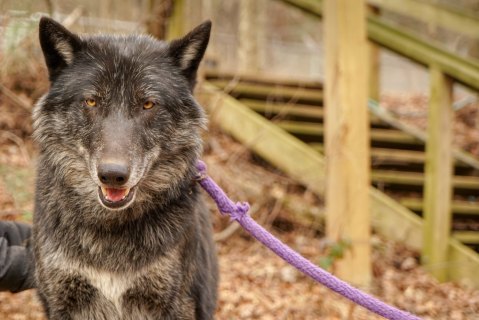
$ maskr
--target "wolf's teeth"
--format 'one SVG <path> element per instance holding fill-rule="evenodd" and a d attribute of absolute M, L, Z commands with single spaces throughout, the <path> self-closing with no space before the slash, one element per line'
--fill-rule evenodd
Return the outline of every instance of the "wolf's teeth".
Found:
<path fill-rule="evenodd" d="M 102 193 L 104 198 L 109 201 L 115 202 L 123 200 L 127 198 L 131 190 L 130 188 L 122 189 L 113 188 L 109 188 L 104 186 L 100 186 L 101 190 Z"/>

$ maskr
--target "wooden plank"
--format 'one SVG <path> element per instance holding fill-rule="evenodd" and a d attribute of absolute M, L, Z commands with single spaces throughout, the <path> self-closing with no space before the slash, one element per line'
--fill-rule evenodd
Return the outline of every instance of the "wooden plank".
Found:
<path fill-rule="evenodd" d="M 274 115 L 287 115 L 308 118 L 319 120 L 323 120 L 324 114 L 323 108 L 314 105 L 291 103 L 284 103 L 266 102 L 262 100 L 250 99 L 241 99 L 239 100 L 249 107 L 257 112 L 265 114 Z M 370 124 L 377 126 L 388 126 L 383 121 L 374 115 L 370 114 Z"/>
<path fill-rule="evenodd" d="M 425 153 L 421 151 L 405 150 L 398 149 L 380 148 L 373 148 L 371 152 L 374 165 L 378 165 L 392 163 L 417 164 L 424 164 L 425 160 Z M 470 166 L 460 161 L 455 161 L 455 166 L 461 168 L 465 168 L 470 169 Z M 467 184 L 470 182 L 461 179 L 463 178 L 458 178 L 461 183 Z M 475 184 L 474 179 L 469 183 Z"/>
<path fill-rule="evenodd" d="M 317 80 L 303 78 L 278 76 L 279 75 L 267 74 L 264 70 L 260 73 L 255 72 L 255 73 L 221 70 L 208 68 L 205 71 L 205 76 L 209 81 L 218 80 L 222 80 L 254 83 L 274 85 L 274 86 L 297 87 L 313 89 L 322 89 L 323 85 L 321 81 Z"/>
<path fill-rule="evenodd" d="M 475 190 L 479 189 L 479 177 L 473 176 L 453 176 L 452 179 L 452 184 L 454 188 Z M 441 173 L 445 175 L 445 172 Z"/>
<path fill-rule="evenodd" d="M 324 114 L 323 109 L 317 106 L 306 105 L 304 104 L 282 103 L 273 103 L 265 102 L 261 100 L 247 99 L 240 99 L 240 101 L 256 112 L 278 115 L 279 114 L 284 115 L 288 115 L 305 117 L 315 119 L 322 120 Z"/>
<path fill-rule="evenodd" d="M 393 185 L 402 185 L 419 186 L 423 186 L 424 182 L 424 176 L 422 173 L 408 172 L 401 172 L 399 175 L 399 172 L 395 170 L 373 170 L 372 175 L 372 181 L 376 183 L 383 183 Z"/>
<path fill-rule="evenodd" d="M 393 170 L 373 170 L 372 175 L 372 180 L 375 182 L 380 182 L 390 184 L 405 185 L 420 186 L 425 183 L 425 178 L 424 174 L 415 172 L 400 172 Z M 466 190 L 477 190 L 479 187 L 479 177 L 463 176 L 454 176 L 452 179 L 452 184 L 454 188 Z"/>
<path fill-rule="evenodd" d="M 225 90 L 232 95 L 244 95 L 250 97 L 270 99 L 275 98 L 279 98 L 289 100 L 293 102 L 302 101 L 306 101 L 321 105 L 323 101 L 323 95 L 321 91 L 302 88 L 295 88 L 260 84 L 238 83 L 234 81 L 220 80 L 211 80 L 209 82 L 216 86 Z"/>
<path fill-rule="evenodd" d="M 443 264 L 447 261 L 447 241 L 451 228 L 451 210 L 453 165 L 452 148 L 454 115 L 452 105 L 452 81 L 436 66 L 431 66 L 430 73 L 431 93 L 428 114 L 428 140 L 426 146 L 425 181 L 424 190 L 424 209 L 423 213 L 424 223 L 424 244 L 421 258 L 424 265 L 439 281 L 446 281 L 448 269 L 444 268 L 436 268 L 435 266 Z"/>
<path fill-rule="evenodd" d="M 423 164 L 425 160 L 425 156 L 424 152 L 420 151 L 404 150 L 399 149 L 377 148 L 373 148 L 371 151 L 372 158 L 374 162 L 380 163 L 385 162 L 385 163 L 398 162 L 413 164 Z"/>
<path fill-rule="evenodd" d="M 371 129 L 370 134 L 371 140 L 375 141 L 406 144 L 418 145 L 422 144 L 419 140 L 414 137 L 400 131 L 395 130 L 383 129 Z M 300 134 L 314 136 L 324 136 L 324 128 L 322 124 L 305 122 L 293 121 L 281 120 L 283 121 L 275 121 L 275 124 L 281 128 L 291 133 L 296 134 Z"/>
<path fill-rule="evenodd" d="M 385 142 L 396 143 L 416 145 L 421 145 L 422 143 L 414 137 L 403 132 L 394 130 L 386 129 L 371 129 L 371 141 Z"/>
<path fill-rule="evenodd" d="M 391 162 L 398 162 L 409 163 L 420 164 L 424 163 L 425 157 L 425 153 L 420 151 L 402 150 L 398 149 L 376 148 L 371 148 L 371 157 L 373 161 L 390 163 Z M 323 153 L 324 149 L 323 144 L 319 143 L 309 143 L 308 145 L 315 150 L 319 152 Z"/>
<path fill-rule="evenodd" d="M 453 237 L 463 243 L 469 244 L 472 245 L 479 245 L 479 231 L 457 231 L 453 232 Z"/>
<path fill-rule="evenodd" d="M 370 185 L 369 122 L 367 105 L 368 93 L 368 47 L 366 31 L 366 6 L 364 0 L 324 0 L 325 80 L 325 98 L 326 102 L 325 125 L 325 145 L 327 163 L 326 180 L 326 235 L 332 241 L 350 241 L 350 247 L 345 252 L 344 257 L 335 264 L 335 270 L 340 277 L 357 285 L 366 287 L 370 285 L 372 275 L 370 238 L 371 232 L 370 209 L 370 200 L 367 190 Z"/>
<path fill-rule="evenodd" d="M 421 151 L 405 150 L 398 149 L 380 148 L 371 148 L 371 158 L 373 163 L 373 167 L 378 164 L 389 163 L 398 163 L 419 164 L 423 164 L 425 160 L 425 153 Z M 456 181 L 461 184 L 467 186 L 471 189 L 476 188 L 477 184 L 476 179 L 472 178 L 471 179 L 467 178 L 458 177 Z M 318 142 L 319 143 L 308 143 L 309 146 L 320 153 L 324 153 L 324 148 L 323 144 Z M 465 168 L 463 167 L 470 168 L 467 164 L 456 160 L 456 166 L 458 167 Z"/>
<path fill-rule="evenodd" d="M 454 200 L 451 205 L 451 209 L 454 214 L 469 215 L 474 216 L 479 214 L 479 202 L 473 202 L 457 200 Z M 399 203 L 411 210 L 418 211 L 423 211 L 423 199 L 419 198 L 399 198 Z"/>
<path fill-rule="evenodd" d="M 290 141 L 296 140 L 298 144 L 303 145 L 301 141 L 291 136 L 283 142 L 282 135 L 277 132 L 282 130 L 276 127 L 263 117 L 248 108 L 235 99 L 227 95 L 210 84 L 205 82 L 198 92 L 200 100 L 210 115 L 211 121 L 243 143 L 254 148 L 260 155 L 273 165 L 281 166 L 283 171 L 309 188 L 316 194 L 322 196 L 324 191 L 324 158 L 318 153 L 307 148 L 298 147 L 293 149 L 295 153 L 287 152 L 283 150 L 291 150 L 286 145 L 286 149 L 270 150 L 270 144 L 279 145 L 296 144 Z M 422 220 L 415 214 L 374 187 L 370 187 L 371 210 L 373 226 L 378 233 L 393 240 L 400 241 L 411 248 L 418 250 L 422 247 Z M 479 269 L 479 255 L 456 240 L 451 238 L 449 242 L 449 260 L 446 265 L 451 267 L 449 275 L 451 280 L 464 281 L 479 289 L 479 277 L 476 276 Z M 289 154 L 294 154 L 293 161 L 282 162 L 282 158 L 288 158 Z M 295 173 L 297 169 L 307 165 L 309 171 Z M 254 141 L 264 139 L 266 143 L 255 144 Z M 247 130 L 242 130 L 247 123 Z M 273 155 L 268 155 L 270 151 Z M 283 130 L 283 134 L 287 135 Z"/>
<path fill-rule="evenodd" d="M 422 219 L 405 207 L 401 205 L 395 200 L 385 194 L 374 187 L 370 187 L 371 204 L 372 224 L 376 231 L 388 238 L 403 242 L 406 245 L 416 250 L 420 250 L 422 246 Z"/>
<path fill-rule="evenodd" d="M 456 239 L 450 237 L 448 243 L 448 259 L 445 265 L 439 266 L 439 267 L 448 269 L 448 280 L 460 282 L 479 289 L 479 278 L 477 275 L 479 268 L 479 255 L 473 250 L 462 244 Z"/>
<path fill-rule="evenodd" d="M 399 1 L 395 0 L 368 0 L 369 4 L 376 6 L 384 10 L 392 11 L 424 22 L 431 26 L 439 26 L 477 39 L 479 32 L 479 17 L 474 17 L 464 12 L 453 11 L 446 8 L 437 3 L 430 3 L 422 1 L 412 0 L 403 0 Z"/>

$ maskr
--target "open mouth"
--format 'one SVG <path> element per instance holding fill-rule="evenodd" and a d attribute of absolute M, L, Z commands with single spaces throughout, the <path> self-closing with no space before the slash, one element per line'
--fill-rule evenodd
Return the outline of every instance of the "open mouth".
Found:
<path fill-rule="evenodd" d="M 133 200 L 135 192 L 135 188 L 124 188 L 122 189 L 118 188 L 114 188 L 99 186 L 98 191 L 100 200 L 103 205 L 108 208 L 113 209 L 119 209 L 128 206 Z"/>

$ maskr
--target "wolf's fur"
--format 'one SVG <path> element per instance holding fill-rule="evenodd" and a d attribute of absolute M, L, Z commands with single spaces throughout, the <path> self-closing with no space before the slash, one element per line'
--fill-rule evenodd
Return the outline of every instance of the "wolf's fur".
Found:
<path fill-rule="evenodd" d="M 34 136 L 40 148 L 35 205 L 34 238 L 37 286 L 49 319 L 212 319 L 216 303 L 217 265 L 209 214 L 202 201 L 194 179 L 196 162 L 202 150 L 200 135 L 206 121 L 202 110 L 192 96 L 198 65 L 207 46 L 211 26 L 209 22 L 203 23 L 183 38 L 169 43 L 159 41 L 147 36 L 80 36 L 73 34 L 51 19 L 42 18 L 40 25 L 40 39 L 51 81 L 50 91 L 39 100 L 34 110 Z M 123 187 L 134 190 L 132 201 L 121 208 L 109 208 L 99 201 L 99 164 L 111 162 L 124 164 L 129 174 Z M 94 97 L 97 106 L 87 107 L 85 100 Z M 146 99 L 154 102 L 154 108 L 143 109 Z"/>

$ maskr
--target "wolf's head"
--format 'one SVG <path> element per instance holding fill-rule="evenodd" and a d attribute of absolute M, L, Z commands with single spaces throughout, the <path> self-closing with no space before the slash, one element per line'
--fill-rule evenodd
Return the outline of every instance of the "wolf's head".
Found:
<path fill-rule="evenodd" d="M 120 210 L 157 201 L 153 195 L 166 192 L 176 192 L 178 186 L 191 172 L 201 151 L 200 129 L 204 128 L 206 121 L 202 110 L 193 97 L 192 92 L 196 79 L 197 69 L 207 47 L 211 26 L 209 21 L 200 25 L 182 38 L 169 43 L 156 40 L 148 36 L 80 36 L 72 33 L 56 22 L 48 18 L 42 18 L 40 22 L 40 42 L 44 55 L 51 83 L 50 91 L 40 99 L 34 110 L 34 136 L 40 147 L 40 157 L 55 168 L 55 176 L 68 191 L 91 206 L 100 204 L 109 210 Z"/>

